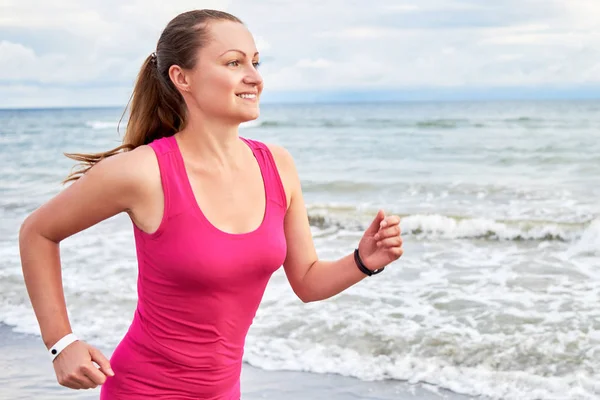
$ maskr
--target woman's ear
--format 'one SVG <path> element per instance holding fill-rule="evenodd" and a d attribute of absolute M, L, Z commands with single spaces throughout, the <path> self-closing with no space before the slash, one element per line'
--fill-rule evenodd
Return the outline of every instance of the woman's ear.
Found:
<path fill-rule="evenodd" d="M 186 92 L 190 91 L 190 82 L 185 70 L 180 67 L 176 65 L 172 65 L 169 69 L 169 76 L 176 88 L 182 92 Z"/>

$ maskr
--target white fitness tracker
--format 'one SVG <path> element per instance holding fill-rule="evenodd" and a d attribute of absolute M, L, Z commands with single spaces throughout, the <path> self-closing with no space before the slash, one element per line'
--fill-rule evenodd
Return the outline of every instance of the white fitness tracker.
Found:
<path fill-rule="evenodd" d="M 50 354 L 53 361 L 65 348 L 74 342 L 78 340 L 79 340 L 73 333 L 69 333 L 71 334 L 68 334 L 62 338 L 48 350 Z"/>

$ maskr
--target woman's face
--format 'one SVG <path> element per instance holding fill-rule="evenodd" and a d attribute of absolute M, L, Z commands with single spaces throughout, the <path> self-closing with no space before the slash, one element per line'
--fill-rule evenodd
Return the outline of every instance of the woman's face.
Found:
<path fill-rule="evenodd" d="M 259 114 L 259 98 L 263 88 L 263 80 L 257 69 L 259 60 L 258 52 L 252 35 L 243 24 L 227 21 L 217 21 L 209 23 L 210 38 L 208 44 L 199 51 L 196 65 L 192 71 L 188 71 L 189 77 L 189 93 L 196 105 L 205 117 L 219 119 L 234 123 L 240 123 L 258 118 Z"/>

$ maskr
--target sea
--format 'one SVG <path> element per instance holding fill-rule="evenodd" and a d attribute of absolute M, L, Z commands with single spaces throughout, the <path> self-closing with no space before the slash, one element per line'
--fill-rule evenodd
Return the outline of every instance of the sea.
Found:
<path fill-rule="evenodd" d="M 334 260 L 351 253 L 379 209 L 400 216 L 405 254 L 377 276 L 370 277 L 329 300 L 305 304 L 295 296 L 281 268 L 273 275 L 247 338 L 244 361 L 263 370 L 286 370 L 350 376 L 364 381 L 395 380 L 427 385 L 467 395 L 509 400 L 600 399 L 600 101 L 479 102 L 446 102 L 261 105 L 261 118 L 241 125 L 239 133 L 244 137 L 284 146 L 293 155 L 302 184 L 315 245 L 320 259 Z M 0 110 L 0 322 L 15 334 L 40 334 L 23 281 L 18 250 L 18 229 L 26 216 L 66 187 L 60 183 L 75 164 L 62 153 L 102 151 L 119 146 L 127 120 L 119 122 L 123 108 L 71 109 Z M 126 215 L 118 215 L 61 242 L 64 289 L 73 330 L 89 343 L 113 349 L 129 327 L 135 309 L 137 269 L 132 224 Z"/>

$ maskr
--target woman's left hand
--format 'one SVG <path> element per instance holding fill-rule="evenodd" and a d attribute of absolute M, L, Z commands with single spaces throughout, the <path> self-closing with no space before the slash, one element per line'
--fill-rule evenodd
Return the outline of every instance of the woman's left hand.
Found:
<path fill-rule="evenodd" d="M 365 232 L 359 244 L 359 254 L 365 266 L 371 270 L 381 269 L 402 256 L 403 252 L 402 246 L 403 242 L 401 237 L 400 218 L 394 215 L 386 217 L 383 211 L 379 210 L 373 222 Z"/>

